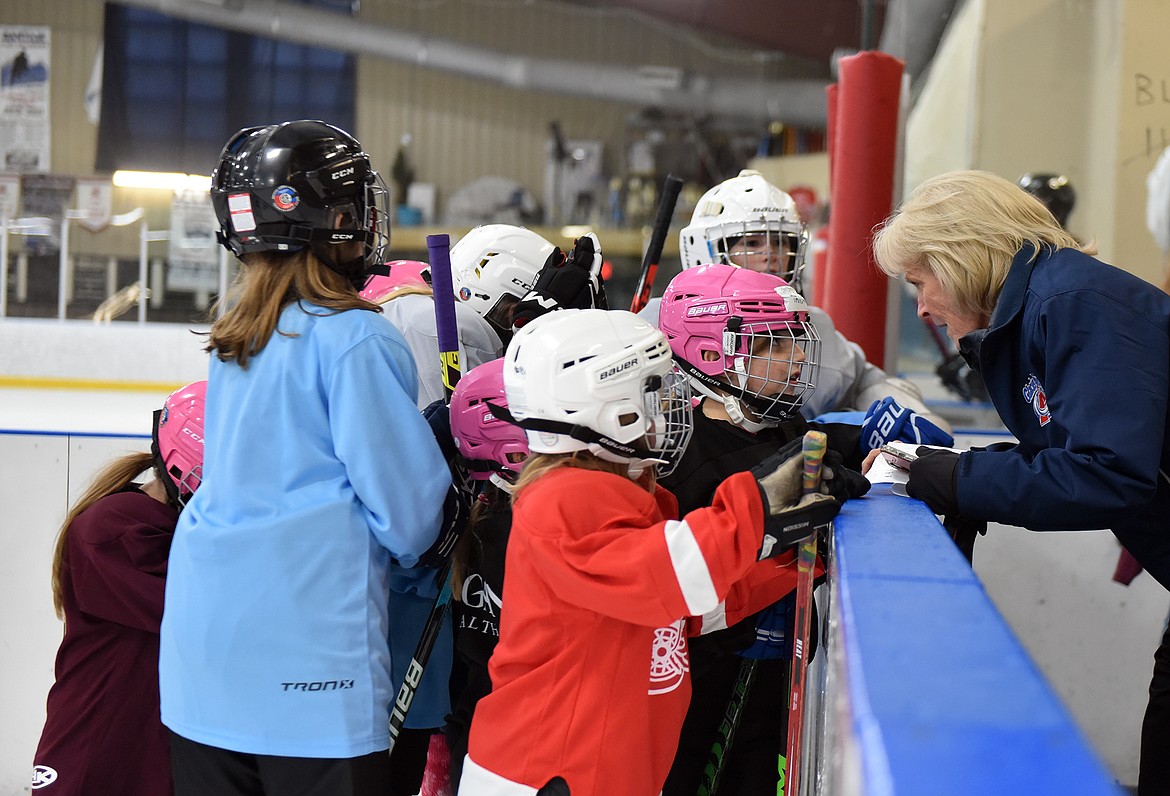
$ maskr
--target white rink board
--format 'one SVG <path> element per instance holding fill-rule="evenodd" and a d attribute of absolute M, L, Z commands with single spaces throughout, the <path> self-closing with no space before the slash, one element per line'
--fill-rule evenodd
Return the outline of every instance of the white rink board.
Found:
<path fill-rule="evenodd" d="M 32 758 L 44 720 L 45 698 L 52 683 L 54 659 L 63 629 L 53 612 L 50 582 L 50 567 L 56 532 L 68 508 L 103 464 L 126 451 L 150 449 L 146 438 L 14 434 L 0 432 L 0 551 L 0 585 L 0 671 L 4 672 L 0 693 L 0 796 L 14 796 L 29 793 Z"/>

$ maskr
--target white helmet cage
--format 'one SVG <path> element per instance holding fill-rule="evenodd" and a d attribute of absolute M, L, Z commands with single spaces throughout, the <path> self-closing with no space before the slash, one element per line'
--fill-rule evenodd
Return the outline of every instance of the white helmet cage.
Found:
<path fill-rule="evenodd" d="M 459 240 L 450 250 L 453 287 L 457 299 L 466 303 L 504 335 L 510 334 L 512 308 L 534 285 L 537 274 L 556 247 L 537 233 L 522 227 L 504 224 L 491 224 L 475 227 Z"/>
<path fill-rule="evenodd" d="M 680 232 L 680 253 L 684 269 L 710 263 L 719 263 L 747 267 L 749 262 L 765 262 L 767 272 L 779 276 L 799 290 L 809 242 L 809 233 L 801 221 L 795 201 L 788 194 L 771 184 L 757 171 L 743 169 L 737 177 L 731 178 L 708 190 L 697 203 L 690 224 Z M 755 266 L 751 270 L 766 270 Z"/>
<path fill-rule="evenodd" d="M 691 393 L 688 379 L 674 367 L 671 351 L 664 335 L 650 324 L 630 312 L 589 309 L 549 313 L 524 326 L 513 338 L 505 355 L 504 378 L 508 407 L 514 422 L 526 429 L 530 451 L 537 453 L 567 453 L 585 449 L 602 459 L 619 463 L 658 462 L 660 475 L 670 471 L 684 450 L 691 434 Z"/>

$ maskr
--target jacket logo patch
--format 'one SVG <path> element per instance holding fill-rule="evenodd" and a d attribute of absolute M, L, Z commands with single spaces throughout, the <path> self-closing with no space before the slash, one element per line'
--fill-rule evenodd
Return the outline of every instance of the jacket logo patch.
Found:
<path fill-rule="evenodd" d="M 681 619 L 672 625 L 654 630 L 652 646 L 649 695 L 665 694 L 675 690 L 682 684 L 684 675 L 689 671 L 689 660 L 685 632 L 685 620 Z"/>
<path fill-rule="evenodd" d="M 1031 403 L 1033 411 L 1036 415 L 1041 427 L 1045 426 L 1053 419 L 1048 405 L 1046 395 L 1043 387 L 1035 375 L 1029 373 L 1029 378 L 1022 391 L 1024 398 Z"/>
<path fill-rule="evenodd" d="M 57 770 L 45 765 L 35 765 L 32 776 L 31 789 L 35 790 L 43 788 L 53 783 L 57 779 L 58 775 Z"/>

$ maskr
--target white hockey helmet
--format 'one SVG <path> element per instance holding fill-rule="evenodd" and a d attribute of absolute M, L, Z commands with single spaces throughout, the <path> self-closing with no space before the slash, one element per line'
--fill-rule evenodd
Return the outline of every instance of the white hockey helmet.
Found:
<path fill-rule="evenodd" d="M 517 301 L 531 289 L 538 273 L 555 247 L 540 235 L 523 227 L 504 224 L 491 224 L 474 227 L 450 249 L 453 287 L 457 299 L 464 302 L 493 325 L 505 338 L 511 331 L 511 311 Z"/>
<path fill-rule="evenodd" d="M 725 263 L 774 274 L 798 288 L 805 261 L 809 238 L 793 198 L 770 183 L 756 170 L 742 170 L 738 176 L 728 179 L 707 191 L 697 203 L 690 224 L 680 232 L 680 253 L 684 269 L 710 263 Z"/>
<path fill-rule="evenodd" d="M 659 461 L 662 474 L 675 464 L 691 436 L 691 400 L 688 379 L 673 367 L 671 350 L 663 333 L 630 312 L 589 309 L 552 312 L 520 328 L 505 353 L 504 385 L 512 420 L 526 430 L 532 453 L 566 453 L 584 450 L 608 461 L 632 464 L 631 471 L 641 472 L 641 464 Z"/>

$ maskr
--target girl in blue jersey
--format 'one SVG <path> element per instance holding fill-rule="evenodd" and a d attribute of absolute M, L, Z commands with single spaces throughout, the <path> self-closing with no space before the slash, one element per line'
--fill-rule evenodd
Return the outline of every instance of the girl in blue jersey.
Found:
<path fill-rule="evenodd" d="M 172 546 L 161 637 L 160 674 L 162 722 L 170 729 L 176 794 L 338 796 L 384 793 L 391 789 L 388 722 L 394 687 L 387 633 L 394 620 L 387 610 L 394 563 L 407 568 L 417 563 L 436 539 L 451 478 L 437 444 L 416 408 L 416 368 L 400 333 L 359 294 L 373 264 L 381 264 L 388 232 L 382 183 L 356 139 L 323 122 L 300 121 L 239 131 L 226 145 L 213 178 L 212 193 L 222 243 L 241 259 L 241 271 L 224 313 L 210 329 L 204 484 L 182 516 Z"/>

